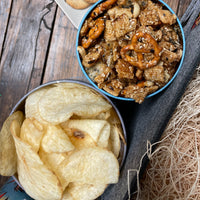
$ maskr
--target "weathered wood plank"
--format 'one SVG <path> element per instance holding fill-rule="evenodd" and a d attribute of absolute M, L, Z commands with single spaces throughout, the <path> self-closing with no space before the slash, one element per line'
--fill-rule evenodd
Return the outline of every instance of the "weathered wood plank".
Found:
<path fill-rule="evenodd" d="M 12 4 L 12 0 L 7 0 L 9 1 L 0 1 L 0 23 L 1 21 L 0 26 L 0 57 L 1 59 L 1 54 L 3 46 L 3 44 L 6 32 L 8 22 Z"/>
<path fill-rule="evenodd" d="M 168 4 L 176 14 L 178 10 L 179 1 L 181 0 L 172 0 L 174 1 L 170 0 L 164 0 L 164 2 Z"/>
<path fill-rule="evenodd" d="M 0 127 L 2 126 L 3 122 L 9 114 L 12 108 L 23 95 L 27 92 L 28 88 L 30 89 L 40 84 L 42 71 L 44 66 L 46 52 L 47 52 L 49 40 L 51 33 L 56 7 L 56 4 L 52 0 L 40 1 L 39 0 L 31 1 L 20 0 L 13 2 L 13 8 L 10 15 L 10 19 L 8 22 L 9 10 L 9 1 L 0 1 L 0 41 L 0 54 L 3 43 L 6 24 L 8 21 L 7 33 L 5 36 L 4 48 L 2 52 L 2 56 L 0 62 L 0 109 L 1 113 L 0 122 Z M 0 176 L 0 188 L 3 184 L 8 178 Z M 28 85 L 30 80 L 30 86 Z"/>
<path fill-rule="evenodd" d="M 0 1 L 0 23 L 1 21 L 0 26 L 0 60 L 1 58 L 1 57 L 4 41 L 6 33 L 8 21 L 9 21 L 9 15 L 11 11 L 12 1 L 13 0 L 10 0 L 6 1 Z M 0 185 L 1 187 L 2 183 L 6 182 L 8 178 L 9 177 L 4 177 L 0 176 Z M 1 92 L 0 94 L 1 96 Z"/>
<path fill-rule="evenodd" d="M 37 0 L 32 0 L 28 1 L 24 0 L 20 0 L 16 1 L 13 1 L 13 6 L 7 30 L 7 34 L 5 39 L 4 48 L 2 52 L 2 56 L 0 62 L 0 105 L 1 116 L 0 121 L 0 127 L 7 116 L 16 102 L 27 92 L 30 78 L 31 77 L 37 54 L 38 36 L 41 30 L 41 22 L 44 18 L 48 11 L 47 6 L 52 3 L 52 0 L 47 0 L 43 1 Z"/>
<path fill-rule="evenodd" d="M 43 83 L 54 80 L 59 79 L 71 79 L 86 80 L 80 68 L 76 57 L 75 44 L 76 37 L 77 31 L 73 26 L 69 20 L 64 14 L 61 10 L 62 9 L 58 8 L 53 34 L 49 53 L 45 72 L 44 76 Z"/>
<path fill-rule="evenodd" d="M 190 4 L 192 0 L 180 0 L 178 11 L 177 14 L 178 12 L 178 17 L 181 18 L 189 5 Z"/>
<path fill-rule="evenodd" d="M 46 12 L 41 20 L 40 25 L 40 30 L 38 33 L 35 56 L 35 58 L 32 73 L 30 82 L 29 87 L 29 91 L 36 87 L 40 85 L 42 81 L 43 71 L 45 68 L 46 62 L 46 58 L 48 54 L 48 51 L 51 40 L 51 36 L 53 31 L 54 19 L 56 15 L 56 12 L 57 4 L 53 1 L 51 2 L 45 6 Z"/>

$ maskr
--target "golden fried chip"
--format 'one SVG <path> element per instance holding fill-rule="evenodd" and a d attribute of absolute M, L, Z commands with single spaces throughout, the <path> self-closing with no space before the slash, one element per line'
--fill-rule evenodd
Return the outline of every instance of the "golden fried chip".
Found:
<path fill-rule="evenodd" d="M 15 146 L 13 138 L 10 132 L 10 125 L 13 120 L 17 120 L 21 126 L 22 123 L 24 119 L 24 116 L 22 112 L 21 111 L 17 111 L 7 118 L 2 127 L 0 134 L 0 174 L 3 176 L 11 176 L 15 174 L 17 170 L 17 158 Z"/>
<path fill-rule="evenodd" d="M 67 128 L 69 129 L 65 129 L 65 133 L 67 134 L 70 139 L 70 140 L 77 150 L 78 149 L 82 149 L 88 147 L 95 147 L 96 145 L 96 143 L 90 135 L 85 132 L 81 131 L 83 130 L 77 129 L 71 128 L 73 129 Z"/>
<path fill-rule="evenodd" d="M 118 133 L 124 144 L 126 144 L 126 142 L 123 132 L 121 125 L 121 122 L 117 114 L 117 113 L 113 107 L 110 111 L 111 111 L 111 114 L 109 118 L 108 119 L 109 123 L 114 126 L 117 127 L 118 131 Z"/>
<path fill-rule="evenodd" d="M 117 114 L 117 113 L 114 108 L 111 108 L 110 111 L 110 118 L 109 116 L 108 121 L 112 124 L 121 124 L 120 120 Z"/>
<path fill-rule="evenodd" d="M 28 96 L 25 102 L 25 117 L 28 118 L 34 118 L 38 121 L 43 124 L 47 124 L 47 122 L 43 119 L 42 118 L 40 115 L 38 108 L 38 104 L 39 104 L 41 98 L 43 98 L 43 97 L 50 87 L 48 86 L 43 88 L 42 88 L 34 92 Z"/>
<path fill-rule="evenodd" d="M 71 151 L 75 148 L 74 147 L 66 133 L 58 126 L 48 125 L 46 129 L 46 131 L 41 143 L 41 146 L 43 150 L 49 153 L 53 153 L 52 152 L 56 153 L 61 152 L 59 153 Z"/>
<path fill-rule="evenodd" d="M 110 134 L 110 125 L 107 121 L 103 120 L 89 119 L 82 119 L 78 120 L 69 120 L 61 124 L 61 127 L 65 130 L 69 128 L 78 130 L 91 136 L 98 146 L 103 147 L 107 147 L 108 145 L 108 141 Z"/>
<path fill-rule="evenodd" d="M 104 112 L 110 109 L 111 105 L 102 97 L 91 89 L 89 90 L 88 88 L 81 86 L 80 88 L 79 84 L 74 84 L 73 88 L 69 87 L 71 88 L 66 87 L 66 83 L 62 88 L 62 84 L 59 84 L 59 86 L 50 88 L 41 99 L 39 105 L 39 112 L 42 118 L 50 123 L 57 124 L 61 123 L 67 120 L 74 114 L 78 116 L 81 116 L 90 117 L 99 115 L 102 112 Z"/>
<path fill-rule="evenodd" d="M 107 186 L 108 185 L 104 185 L 98 184 L 99 185 L 86 184 L 74 183 L 70 183 L 69 185 L 64 192 L 64 194 L 70 194 L 71 197 L 75 200 L 93 200 L 100 196 L 105 190 Z"/>
<path fill-rule="evenodd" d="M 99 113 L 99 114 L 95 116 L 91 116 L 90 119 L 94 119 L 107 120 L 110 116 L 110 110 L 107 110 L 107 111 Z M 81 116 L 79 117 L 74 115 L 70 118 L 73 119 L 88 119 L 88 117 Z"/>
<path fill-rule="evenodd" d="M 28 195 L 35 199 L 46 200 L 60 200 L 62 196 L 62 188 L 60 183 L 58 179 L 54 174 L 54 173 L 47 168 L 41 160 L 39 156 L 33 149 L 30 145 L 21 140 L 17 135 L 18 135 L 20 131 L 20 127 L 19 123 L 15 120 L 11 123 L 11 132 L 13 136 L 15 142 L 16 150 L 18 158 L 17 163 L 18 161 L 18 175 L 19 181 L 23 186 L 23 187 Z"/>
<path fill-rule="evenodd" d="M 48 166 L 50 167 L 48 168 L 55 170 L 57 167 L 58 166 L 68 157 L 66 153 L 48 153 L 42 150 L 40 150 L 39 153 L 39 155 L 42 161 Z"/>
<path fill-rule="evenodd" d="M 107 121 L 104 126 L 101 130 L 101 132 L 98 139 L 97 145 L 100 147 L 107 148 L 108 146 L 108 142 L 110 135 L 110 125 Z"/>
<path fill-rule="evenodd" d="M 120 131 L 117 125 L 113 125 L 111 126 L 110 139 L 109 137 L 111 147 L 110 148 L 112 149 L 110 149 L 114 154 L 116 157 L 117 158 L 118 158 L 121 146 L 120 138 L 119 133 Z"/>
<path fill-rule="evenodd" d="M 22 140 L 31 145 L 35 152 L 39 152 L 38 151 L 40 147 L 40 143 L 44 133 L 44 129 L 42 125 L 38 121 L 34 119 L 26 118 L 23 123 L 21 128 L 20 137 Z"/>
<path fill-rule="evenodd" d="M 53 171 L 57 176 L 62 186 L 63 190 L 63 192 L 68 184 L 68 180 L 67 183 L 64 178 L 63 180 L 61 176 L 60 178 L 57 173 L 57 168 L 64 160 L 68 158 L 68 154 L 66 153 L 49 153 L 45 152 L 42 150 L 40 150 L 39 153 L 39 155 L 41 159 L 47 167 Z"/>
<path fill-rule="evenodd" d="M 74 200 L 72 196 L 67 192 L 64 191 L 63 195 L 62 200 Z"/>
<path fill-rule="evenodd" d="M 57 174 L 64 179 L 69 183 L 72 182 L 76 182 L 90 184 L 97 184 L 104 185 L 112 183 L 116 183 L 118 182 L 119 170 L 119 164 L 114 154 L 107 150 L 98 147 L 92 148 L 87 148 L 77 151 L 76 151 L 70 155 L 68 159 L 64 160 L 58 168 Z"/>

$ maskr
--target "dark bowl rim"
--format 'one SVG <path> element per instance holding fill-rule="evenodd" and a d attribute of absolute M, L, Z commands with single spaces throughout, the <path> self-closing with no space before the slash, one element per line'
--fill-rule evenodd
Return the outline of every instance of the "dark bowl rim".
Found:
<path fill-rule="evenodd" d="M 80 66 L 83 73 L 90 83 L 97 89 L 106 95 L 115 99 L 129 101 L 135 101 L 134 99 L 122 97 L 115 96 L 109 93 L 104 90 L 99 88 L 90 78 L 86 72 L 82 64 L 81 60 L 80 55 L 77 49 L 79 42 L 79 37 L 81 28 L 85 20 L 91 12 L 97 5 L 106 0 L 100 0 L 91 6 L 91 7 L 86 13 L 82 19 L 82 20 L 78 28 L 78 30 L 76 38 L 76 53 L 79 65 Z M 149 98 L 154 96 L 160 93 L 164 90 L 171 84 L 178 74 L 182 66 L 184 60 L 185 54 L 186 45 L 184 31 L 180 21 L 178 17 L 171 7 L 166 3 L 162 0 L 156 0 L 165 6 L 171 13 L 176 15 L 178 25 L 179 25 L 181 32 L 183 45 L 183 49 L 181 61 L 180 60 L 179 65 L 175 73 L 168 83 L 166 84 L 161 88 L 155 92 L 145 97 L 145 98 Z"/>
<path fill-rule="evenodd" d="M 12 115 L 15 111 L 19 110 L 20 106 L 24 104 L 27 97 L 34 92 L 40 89 L 54 84 L 63 83 L 73 83 L 82 85 L 88 87 L 92 89 L 102 96 L 111 104 L 118 116 L 121 123 L 123 134 L 126 144 L 123 144 L 123 150 L 122 159 L 120 165 L 120 170 L 121 170 L 125 162 L 126 157 L 127 153 L 127 134 L 125 126 L 124 121 L 118 109 L 108 96 L 107 96 L 97 89 L 90 84 L 86 82 L 78 80 L 70 79 L 60 79 L 58 80 L 50 81 L 46 83 L 40 85 L 36 87 L 24 95 L 16 104 L 13 108 L 9 115 Z M 12 175 L 13 178 L 21 188 L 23 188 L 19 182 L 19 181 L 15 175 Z M 122 139 L 120 139 L 121 141 L 122 143 Z"/>

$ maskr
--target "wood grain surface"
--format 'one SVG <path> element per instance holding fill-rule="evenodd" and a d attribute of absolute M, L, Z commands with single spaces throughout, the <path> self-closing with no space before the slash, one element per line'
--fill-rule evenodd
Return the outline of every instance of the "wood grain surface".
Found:
<path fill-rule="evenodd" d="M 1 0 L 0 3 L 0 81 L 0 127 L 2 126 L 3 122 L 9 114 L 16 103 L 21 98 L 29 91 L 43 83 L 58 79 L 75 79 L 87 81 L 82 72 L 78 64 L 75 51 L 75 42 L 77 30 L 53 0 L 16 0 Z M 191 0 L 164 0 L 177 14 L 180 18 L 184 13 Z M 0 188 L 7 178 L 0 176 Z"/>

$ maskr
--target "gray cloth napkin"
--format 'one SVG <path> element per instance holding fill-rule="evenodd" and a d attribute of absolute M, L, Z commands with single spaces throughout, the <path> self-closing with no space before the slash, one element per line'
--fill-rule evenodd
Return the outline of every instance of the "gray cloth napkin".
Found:
<path fill-rule="evenodd" d="M 121 113 L 124 120 L 127 133 L 128 147 L 127 152 L 127 156 L 123 167 L 121 171 L 120 178 L 118 184 L 114 185 L 110 185 L 100 199 L 103 200 L 128 200 L 127 183 L 127 177 L 128 169 L 138 169 L 140 160 L 142 156 L 146 151 L 146 144 L 148 139 L 152 143 L 158 141 L 162 134 L 179 101 L 185 90 L 194 73 L 195 69 L 200 62 L 200 25 L 195 27 L 194 29 L 191 29 L 193 25 L 195 20 L 199 14 L 200 10 L 200 0 L 192 0 L 191 3 L 183 16 L 181 20 L 184 30 L 186 41 L 186 52 L 184 61 L 178 75 L 172 83 L 171 85 L 158 95 L 145 100 L 143 104 L 139 105 L 133 102 L 127 102 L 119 101 L 112 99 L 118 108 Z M 135 188 L 136 184 L 136 173 L 131 173 L 130 179 L 132 191 L 133 192 Z"/>

